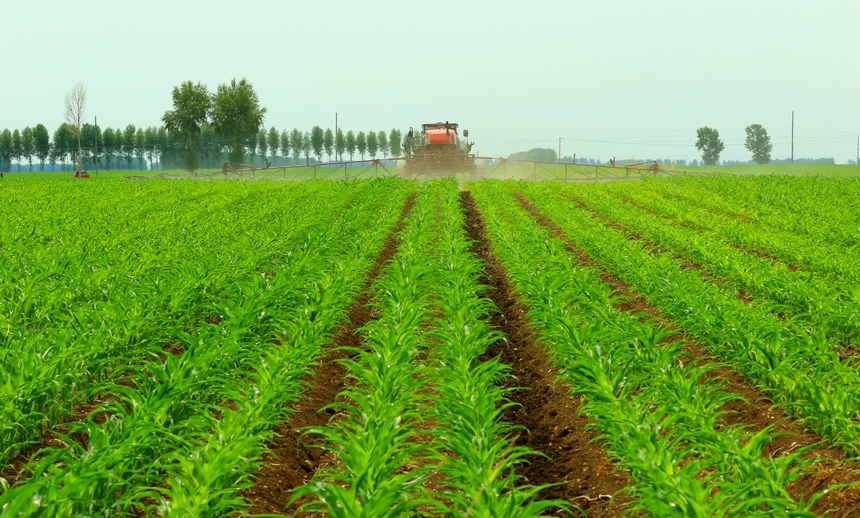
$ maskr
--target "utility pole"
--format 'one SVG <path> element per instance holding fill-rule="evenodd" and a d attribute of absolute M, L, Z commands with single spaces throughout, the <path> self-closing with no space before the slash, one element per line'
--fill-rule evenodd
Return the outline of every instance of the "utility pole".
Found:
<path fill-rule="evenodd" d="M 855 164 L 860 164 L 860 136 L 858 136 L 857 145 L 857 153 L 856 157 Z"/>
<path fill-rule="evenodd" d="M 792 111 L 791 133 L 791 164 L 794 164 L 794 111 Z"/>
<path fill-rule="evenodd" d="M 96 169 L 95 173 L 98 177 L 98 138 L 99 134 L 97 122 L 97 115 L 95 118 L 94 116 L 95 122 L 94 132 L 95 136 L 95 165 Z"/>
<path fill-rule="evenodd" d="M 562 160 L 561 153 L 560 148 L 561 150 L 561 143 L 562 137 L 559 137 L 558 150 L 558 154 L 557 158 L 560 163 Z"/>
<path fill-rule="evenodd" d="M 338 115 L 336 111 L 335 118 L 335 132 L 334 136 L 335 144 L 335 153 L 336 161 L 338 161 L 339 160 L 338 155 L 338 137 L 337 139 L 338 131 Z"/>

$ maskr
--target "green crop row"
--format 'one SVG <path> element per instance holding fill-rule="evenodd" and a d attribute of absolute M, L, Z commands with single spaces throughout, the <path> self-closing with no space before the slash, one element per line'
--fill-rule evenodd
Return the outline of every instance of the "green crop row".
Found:
<path fill-rule="evenodd" d="M 0 390 L 0 418 L 5 425 L 0 433 L 3 462 L 71 412 L 73 405 L 89 401 L 102 390 L 101 384 L 115 381 L 127 366 L 141 363 L 172 341 L 171 330 L 189 331 L 208 316 L 217 316 L 218 300 L 237 296 L 238 280 L 246 280 L 269 270 L 303 239 L 308 226 L 331 210 L 331 206 L 344 206 L 369 192 L 369 184 L 339 190 L 336 183 L 324 198 L 312 184 L 304 194 L 317 202 L 303 202 L 286 221 L 282 206 L 296 204 L 304 198 L 301 189 L 288 189 L 280 196 L 261 191 L 243 211 L 247 218 L 238 222 L 225 218 L 203 217 L 195 211 L 175 210 L 172 225 L 136 231 L 136 246 L 124 242 L 125 236 L 118 230 L 125 229 L 128 221 L 104 222 L 94 226 L 93 244 L 82 238 L 63 239 L 64 231 L 73 236 L 74 230 L 55 229 L 56 240 L 41 248 L 34 243 L 24 243 L 11 263 L 0 267 L 12 271 L 28 249 L 34 259 L 25 270 L 2 274 L 0 306 L 12 308 L 3 318 L 4 335 L 0 341 L 0 369 L 8 378 Z M 81 248 L 103 247 L 106 251 L 97 262 L 88 261 Z M 221 198 L 230 204 L 239 203 L 245 197 L 223 192 Z M 88 197 L 67 199 L 66 206 L 86 206 Z M 260 220 L 271 221 L 253 233 L 249 228 Z M 84 224 L 83 219 L 74 220 L 70 208 L 69 221 Z M 35 221 L 38 213 L 31 210 L 28 216 Z M 126 209 L 134 207 L 124 198 Z M 237 232 L 236 222 L 245 228 Z M 134 204 L 143 203 L 134 196 Z"/>
<path fill-rule="evenodd" d="M 820 273 L 828 277 L 854 284 L 860 283 L 860 261 L 856 244 L 848 247 L 824 236 L 813 238 L 808 235 L 795 233 L 794 229 L 786 230 L 768 226 L 752 225 L 741 220 L 739 215 L 715 213 L 697 206 L 696 202 L 684 197 L 680 202 L 672 196 L 668 199 L 652 190 L 663 186 L 657 181 L 644 182 L 645 188 L 635 188 L 631 185 L 619 185 L 607 186 L 607 190 L 618 194 L 642 206 L 686 225 L 711 232 L 718 238 L 732 245 L 765 253 L 807 270 Z M 833 230 L 836 224 L 824 216 L 809 220 L 807 224 Z M 781 213 L 787 218 L 790 212 Z M 826 201 L 827 206 L 831 206 L 832 201 Z"/>
<path fill-rule="evenodd" d="M 805 271 L 793 271 L 783 264 L 737 250 L 706 232 L 698 232 L 674 225 L 672 220 L 649 214 L 628 204 L 620 203 L 603 192 L 574 185 L 558 189 L 559 192 L 571 195 L 592 209 L 658 245 L 689 259 L 701 266 L 707 271 L 756 297 L 756 302 L 766 309 L 790 319 L 797 319 L 804 327 L 812 327 L 845 345 L 855 345 L 860 335 L 860 290 L 851 290 Z"/>
<path fill-rule="evenodd" d="M 537 454 L 532 449 L 514 444 L 514 435 L 529 432 L 504 421 L 504 410 L 513 404 L 505 398 L 509 389 L 502 388 L 502 381 L 510 375 L 509 368 L 496 357 L 480 361 L 492 343 L 505 338 L 488 324 L 489 313 L 495 310 L 491 301 L 480 296 L 486 287 L 478 283 L 484 265 L 469 249 L 471 243 L 464 235 L 465 220 L 456 183 L 446 182 L 440 196 L 442 207 L 439 225 L 438 255 L 436 273 L 436 305 L 442 314 L 435 318 L 431 335 L 434 340 L 433 356 L 437 361 L 431 364 L 438 379 L 436 392 L 431 399 L 435 421 L 432 431 L 435 440 L 430 456 L 438 470 L 446 475 L 440 497 L 447 504 L 440 509 L 447 516 L 538 516 L 550 506 L 569 510 L 569 503 L 535 499 L 542 487 L 528 484 L 516 474 L 517 466 Z"/>
<path fill-rule="evenodd" d="M 410 186 L 402 182 L 375 182 L 368 193 L 347 210 L 336 211 L 322 218 L 312 213 L 310 223 L 295 222 L 308 230 L 298 239 L 290 240 L 281 261 L 271 264 L 272 270 L 244 280 L 234 278 L 235 292 L 210 308 L 221 320 L 190 330 L 174 328 L 167 333 L 182 346 L 182 353 L 151 357 L 149 362 L 130 368 L 132 375 L 126 384 L 105 384 L 108 399 L 84 422 L 71 424 L 66 447 L 42 450 L 27 467 L 32 476 L 4 492 L 0 499 L 6 516 L 24 516 L 37 511 L 46 516 L 71 516 L 133 513 L 134 507 L 145 508 L 147 499 L 156 498 L 160 516 L 214 515 L 242 503 L 235 493 L 245 485 L 262 452 L 268 428 L 285 417 L 284 404 L 296 398 L 304 376 L 335 323 L 339 321 L 398 213 Z M 86 438 L 83 447 L 74 441 L 74 435 Z M 367 226 L 366 220 L 379 220 L 379 225 Z"/>
<path fill-rule="evenodd" d="M 424 511 L 446 516 L 536 516 L 552 504 L 567 509 L 567 503 L 534 500 L 540 488 L 521 483 L 514 468 L 535 452 L 514 445 L 512 435 L 517 429 L 500 418 L 509 404 L 499 383 L 508 373 L 498 360 L 478 361 L 489 345 L 501 337 L 485 323 L 492 304 L 479 296 L 480 261 L 468 250 L 456 181 L 426 182 L 401 233 L 398 252 L 374 286 L 379 316 L 364 329 L 368 350 L 355 349 L 356 359 L 345 361 L 351 381 L 334 406 L 343 410 L 329 425 L 310 430 L 322 438 L 322 445 L 337 456 L 337 466 L 319 472 L 310 483 L 296 491 L 296 498 L 310 494 L 316 499 L 302 508 L 341 517 L 396 516 Z M 429 488 L 423 485 L 433 469 L 444 475 Z M 421 434 L 429 434 L 429 441 L 416 440 Z"/>
<path fill-rule="evenodd" d="M 647 184 L 660 191 L 722 213 L 741 217 L 745 221 L 806 236 L 819 241 L 832 243 L 849 248 L 860 244 L 860 203 L 858 199 L 860 184 L 856 178 L 826 178 L 820 177 L 802 178 L 777 176 L 755 178 L 745 177 L 728 177 L 717 179 L 704 177 L 694 182 L 672 184 L 655 182 Z"/>
<path fill-rule="evenodd" d="M 793 516 L 816 516 L 804 511 L 815 502 L 794 502 L 785 487 L 802 473 L 806 462 L 799 459 L 800 451 L 785 457 L 769 459 L 760 457 L 764 447 L 773 436 L 770 427 L 752 435 L 739 426 L 723 426 L 721 406 L 741 396 L 725 392 L 716 377 L 704 382 L 701 377 L 718 365 L 693 363 L 681 350 L 681 342 L 665 340 L 671 333 L 643 315 L 619 311 L 614 306 L 619 297 L 594 269 L 576 264 L 561 241 L 552 238 L 548 229 L 537 226 L 511 195 L 508 185 L 482 183 L 472 185 L 485 219 L 495 253 L 499 255 L 524 302 L 531 308 L 528 315 L 565 381 L 584 399 L 583 411 L 592 418 L 611 454 L 630 471 L 635 484 L 628 490 L 635 498 L 631 510 L 662 516 L 691 517 L 768 515 L 791 512 Z"/>
<path fill-rule="evenodd" d="M 629 239 L 626 233 L 605 225 L 584 209 L 577 208 L 573 201 L 542 187 L 521 186 L 523 190 L 540 210 L 556 223 L 583 249 L 609 270 L 645 296 L 656 307 L 672 318 L 683 329 L 699 338 L 715 356 L 738 370 L 775 402 L 802 419 L 805 425 L 835 445 L 843 447 L 853 456 L 860 454 L 860 424 L 857 419 L 860 408 L 860 376 L 854 359 L 841 360 L 837 353 L 838 345 L 817 330 L 794 327 L 780 320 L 765 309 L 747 304 L 702 278 L 697 271 L 684 269 L 682 262 L 668 253 L 649 252 L 641 241 Z"/>
<path fill-rule="evenodd" d="M 423 331 L 428 323 L 433 270 L 426 260 L 426 252 L 435 246 L 433 198 L 427 189 L 422 188 L 398 236 L 398 251 L 381 273 L 373 288 L 378 294 L 372 301 L 379 315 L 363 329 L 366 348 L 354 348 L 355 360 L 344 360 L 349 382 L 332 407 L 342 410 L 327 426 L 312 428 L 309 432 L 320 437 L 322 446 L 337 456 L 337 465 L 317 472 L 311 482 L 297 489 L 295 496 L 312 495 L 316 500 L 303 506 L 303 510 L 324 512 L 335 517 L 358 516 L 399 516 L 413 512 L 427 501 L 421 490 L 422 472 L 413 466 L 420 447 L 414 440 L 424 419 L 423 389 L 433 383 L 416 357 L 426 348 L 427 335 Z"/>

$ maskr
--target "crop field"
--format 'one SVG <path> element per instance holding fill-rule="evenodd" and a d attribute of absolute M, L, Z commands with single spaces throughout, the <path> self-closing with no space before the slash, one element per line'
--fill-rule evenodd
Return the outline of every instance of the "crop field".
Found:
<path fill-rule="evenodd" d="M 0 512 L 3 517 L 444 516 L 504 517 L 557 516 L 620 517 L 859 516 L 860 505 L 860 179 L 816 176 L 692 176 L 597 183 L 446 179 L 420 182 L 389 177 L 326 181 L 46 180 L 44 175 L 0 180 Z"/>

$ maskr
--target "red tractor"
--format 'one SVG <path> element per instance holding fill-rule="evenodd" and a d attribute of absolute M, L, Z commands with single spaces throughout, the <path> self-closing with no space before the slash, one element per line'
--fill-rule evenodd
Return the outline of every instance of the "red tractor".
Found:
<path fill-rule="evenodd" d="M 446 122 L 442 122 L 423 124 L 420 135 L 415 135 L 411 127 L 405 140 L 405 171 L 407 175 L 414 174 L 425 174 L 439 176 L 445 176 L 459 172 L 466 172 L 473 176 L 476 172 L 475 155 L 470 153 L 473 144 L 465 140 L 461 140 L 457 132 L 458 124 Z M 463 137 L 468 138 L 468 130 L 463 130 Z"/>

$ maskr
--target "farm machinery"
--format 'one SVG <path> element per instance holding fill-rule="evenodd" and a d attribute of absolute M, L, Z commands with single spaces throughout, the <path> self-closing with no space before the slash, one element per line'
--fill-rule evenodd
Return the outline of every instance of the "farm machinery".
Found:
<path fill-rule="evenodd" d="M 463 130 L 463 141 L 458 134 L 458 123 L 442 122 L 423 124 L 420 134 L 416 134 L 411 127 L 404 142 L 405 174 L 410 175 L 424 174 L 440 176 L 458 172 L 465 172 L 475 175 L 477 167 L 475 163 L 476 156 L 470 152 L 474 142 L 467 142 L 468 130 Z"/>

